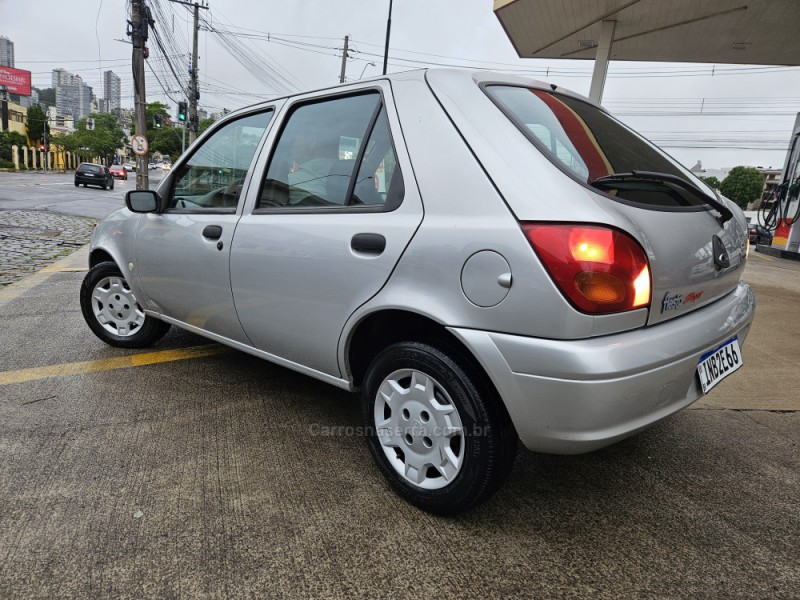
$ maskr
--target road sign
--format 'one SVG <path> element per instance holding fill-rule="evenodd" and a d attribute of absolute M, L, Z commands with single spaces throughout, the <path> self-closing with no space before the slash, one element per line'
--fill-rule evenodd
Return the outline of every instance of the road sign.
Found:
<path fill-rule="evenodd" d="M 144 156 L 148 153 L 149 147 L 148 141 L 145 136 L 140 134 L 135 134 L 131 139 L 131 148 L 134 153 L 138 156 Z"/>

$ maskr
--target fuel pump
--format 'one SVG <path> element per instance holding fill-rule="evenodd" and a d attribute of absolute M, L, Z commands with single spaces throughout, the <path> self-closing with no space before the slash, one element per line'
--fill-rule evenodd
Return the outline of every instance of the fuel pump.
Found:
<path fill-rule="evenodd" d="M 772 248 L 781 251 L 786 251 L 800 255 L 800 203 L 800 112 L 796 119 L 784 168 L 781 182 L 775 189 L 772 203 L 763 203 L 758 215 L 759 223 L 773 233 Z"/>

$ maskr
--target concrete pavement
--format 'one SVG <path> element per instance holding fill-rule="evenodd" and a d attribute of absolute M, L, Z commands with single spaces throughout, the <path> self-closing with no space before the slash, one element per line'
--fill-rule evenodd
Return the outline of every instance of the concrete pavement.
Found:
<path fill-rule="evenodd" d="M 758 295 L 758 315 L 744 349 L 745 367 L 692 410 L 685 411 L 619 445 L 581 457 L 553 457 L 521 451 L 506 487 L 490 503 L 454 520 L 420 513 L 393 494 L 374 467 L 362 439 L 346 435 L 348 428 L 359 424 L 357 401 L 346 393 L 241 353 L 218 350 L 199 337 L 173 330 L 157 347 L 146 351 L 125 351 L 104 346 L 84 325 L 77 300 L 84 259 L 79 254 L 0 291 L 0 577 L 0 598 L 164 598 L 289 597 L 485 598 L 500 597 L 648 598 L 797 598 L 800 580 L 800 413 L 794 411 L 800 375 L 776 355 L 800 338 L 792 307 L 800 306 L 799 272 L 752 257 L 746 272 Z M 137 366 L 119 367 L 119 360 L 160 352 Z M 1 384 L 27 368 L 37 377 Z M 320 436 L 321 431 L 342 431 L 340 436 Z"/>

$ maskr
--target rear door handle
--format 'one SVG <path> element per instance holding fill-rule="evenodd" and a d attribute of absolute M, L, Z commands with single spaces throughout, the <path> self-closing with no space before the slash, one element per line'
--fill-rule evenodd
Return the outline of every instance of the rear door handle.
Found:
<path fill-rule="evenodd" d="M 218 225 L 207 225 L 203 230 L 202 235 L 206 238 L 212 240 L 216 240 L 220 238 L 222 234 L 222 227 Z"/>
<path fill-rule="evenodd" d="M 386 240 L 384 236 L 376 233 L 360 233 L 354 235 L 351 240 L 351 247 L 353 251 L 360 253 L 378 255 L 384 251 L 386 246 Z"/>

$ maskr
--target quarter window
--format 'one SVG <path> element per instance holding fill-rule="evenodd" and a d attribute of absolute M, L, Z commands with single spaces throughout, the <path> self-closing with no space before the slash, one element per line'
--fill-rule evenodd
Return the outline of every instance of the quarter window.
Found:
<path fill-rule="evenodd" d="M 198 148 L 187 162 L 182 165 L 174 181 L 168 208 L 178 210 L 225 212 L 235 212 L 240 198 L 243 184 L 255 152 L 272 115 L 272 110 L 249 115 L 231 122 L 219 129 Z"/>
<path fill-rule="evenodd" d="M 294 209 L 397 205 L 402 198 L 403 185 L 393 146 L 387 117 L 378 92 L 354 95 L 299 105 L 293 109 L 278 140 L 263 183 L 258 208 L 269 209 Z"/>

